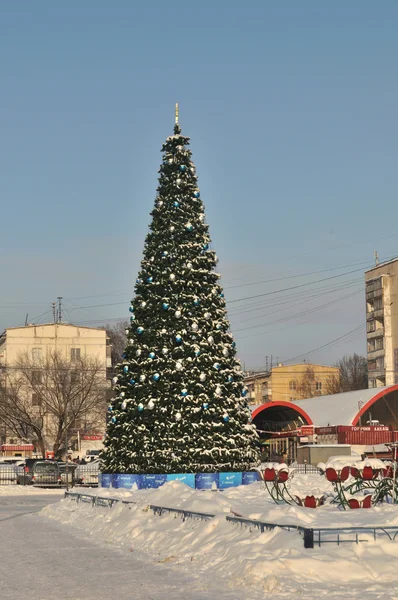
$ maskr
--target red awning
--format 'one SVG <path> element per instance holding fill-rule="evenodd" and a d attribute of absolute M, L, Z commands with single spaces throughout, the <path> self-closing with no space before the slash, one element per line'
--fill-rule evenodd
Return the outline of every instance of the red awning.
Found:
<path fill-rule="evenodd" d="M 1 447 L 1 451 L 33 451 L 34 449 L 34 445 L 32 444 L 19 445 L 9 444 L 3 444 Z"/>

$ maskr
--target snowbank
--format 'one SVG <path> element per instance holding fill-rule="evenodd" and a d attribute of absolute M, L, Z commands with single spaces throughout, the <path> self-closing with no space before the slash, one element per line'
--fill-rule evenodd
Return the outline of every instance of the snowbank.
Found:
<path fill-rule="evenodd" d="M 67 499 L 42 509 L 41 515 L 76 527 L 101 541 L 143 552 L 157 562 L 166 562 L 184 569 L 191 569 L 203 576 L 221 578 L 233 586 L 248 586 L 288 597 L 292 594 L 314 599 L 325 594 L 342 599 L 347 597 L 347 584 L 350 597 L 373 598 L 398 598 L 398 575 L 395 563 L 398 557 L 398 543 L 382 538 L 376 544 L 370 536 L 360 536 L 367 539 L 367 543 L 337 545 L 329 543 L 309 551 L 303 548 L 303 539 L 298 533 L 277 529 L 264 533 L 228 523 L 224 516 L 232 511 L 251 518 L 257 518 L 279 523 L 299 523 L 304 525 L 345 526 L 376 524 L 398 525 L 398 509 L 388 506 L 356 511 L 340 511 L 330 505 L 314 510 L 300 507 L 280 506 L 273 504 L 260 483 L 220 492 L 194 490 L 179 482 L 169 482 L 160 488 L 149 490 L 89 490 L 97 495 L 119 497 L 135 501 L 136 505 L 117 504 L 111 509 L 76 503 Z M 189 509 L 194 511 L 214 513 L 216 517 L 210 521 L 186 520 L 170 515 L 156 516 L 147 508 L 148 504 Z M 325 491 L 329 491 L 329 484 L 319 475 L 305 475 L 296 478 L 296 488 L 306 492 L 313 491 L 316 485 Z"/>

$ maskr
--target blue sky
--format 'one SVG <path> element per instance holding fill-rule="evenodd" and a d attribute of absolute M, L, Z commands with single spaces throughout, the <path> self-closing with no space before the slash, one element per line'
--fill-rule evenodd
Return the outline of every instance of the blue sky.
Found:
<path fill-rule="evenodd" d="M 228 301 L 241 359 L 247 367 L 260 367 L 268 354 L 283 361 L 305 353 L 308 360 L 328 363 L 348 352 L 365 350 L 364 322 L 363 269 L 372 263 L 375 248 L 382 259 L 397 255 L 398 213 L 397 195 L 398 123 L 396 116 L 398 101 L 398 2 L 357 0 L 346 3 L 237 1 L 137 3 L 125 0 L 58 3 L 45 0 L 2 4 L 0 34 L 2 97 L 0 119 L 0 189 L 1 199 L 0 274 L 0 327 L 15 326 L 44 314 L 58 294 L 65 297 L 66 319 L 89 324 L 126 316 L 154 199 L 161 144 L 173 127 L 174 102 L 179 101 L 182 130 L 190 137 L 201 189 Z M 255 300 L 236 300 L 266 293 Z M 304 286 L 278 293 L 274 291 L 295 286 Z"/>

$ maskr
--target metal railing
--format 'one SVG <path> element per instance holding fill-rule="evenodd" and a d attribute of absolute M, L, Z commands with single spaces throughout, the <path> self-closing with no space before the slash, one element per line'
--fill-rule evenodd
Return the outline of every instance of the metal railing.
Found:
<path fill-rule="evenodd" d="M 361 535 L 371 536 L 375 542 L 379 537 L 387 536 L 390 541 L 396 541 L 398 534 L 398 527 L 356 527 L 334 528 L 311 528 L 298 525 L 274 523 L 234 516 L 227 515 L 225 521 L 251 529 L 257 529 L 262 533 L 278 528 L 284 530 L 297 532 L 302 536 L 305 549 L 311 549 L 326 543 L 334 543 L 338 545 L 345 543 L 353 543 L 357 544 L 367 542 L 369 539 L 360 539 Z M 117 503 L 136 506 L 136 502 L 116 498 L 95 496 L 78 492 L 66 492 L 65 497 L 73 501 L 87 503 L 96 506 L 111 508 Z M 153 511 L 154 515 L 173 514 L 182 518 L 183 522 L 187 519 L 212 520 L 216 515 L 211 514 L 154 505 L 148 505 L 148 509 Z"/>
<path fill-rule="evenodd" d="M 320 474 L 320 470 L 316 466 L 309 464 L 302 464 L 292 463 L 290 466 L 290 470 L 296 472 L 294 473 L 303 474 Z"/>
<path fill-rule="evenodd" d="M 30 485 L 44 487 L 59 487 L 68 486 L 98 487 L 98 467 L 92 467 L 88 464 L 80 467 L 79 465 L 54 462 L 48 462 L 36 470 L 33 464 L 29 467 L 6 463 L 0 463 L 0 486 L 7 485 Z"/>

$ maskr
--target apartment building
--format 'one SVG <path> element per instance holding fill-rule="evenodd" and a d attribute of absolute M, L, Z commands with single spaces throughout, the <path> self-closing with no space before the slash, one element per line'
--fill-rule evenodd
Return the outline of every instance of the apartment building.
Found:
<path fill-rule="evenodd" d="M 327 386 L 329 378 L 339 378 L 339 369 L 336 367 L 306 363 L 298 363 L 300 364 L 288 365 L 279 364 L 268 371 L 251 373 L 247 372 L 245 378 L 245 384 L 248 389 L 248 401 L 250 405 L 259 405 L 271 401 L 293 401 L 308 397 L 324 395 L 328 393 Z"/>
<path fill-rule="evenodd" d="M 111 347 L 105 330 L 93 328 L 77 326 L 65 323 L 51 323 L 45 324 L 8 328 L 0 336 L 0 386 L 6 385 L 7 378 L 17 376 L 16 364 L 21 355 L 27 356 L 27 360 L 38 365 L 37 377 L 41 377 L 40 372 L 40 367 L 48 352 L 56 352 L 66 361 L 71 364 L 71 376 L 73 376 L 73 363 L 79 364 L 80 359 L 97 360 L 103 372 L 104 389 L 108 388 L 106 382 L 107 369 L 111 368 Z M 81 441 L 95 439 L 96 447 L 103 434 L 105 425 L 105 413 L 101 431 L 85 430 L 85 423 L 74 428 L 70 441 L 78 445 L 77 451 L 83 445 Z M 0 433 L 3 442 L 15 446 L 16 451 L 23 440 L 16 439 L 14 434 L 3 428 Z M 45 450 L 50 450 L 53 436 L 51 428 L 52 423 L 50 415 L 45 415 L 45 424 L 47 445 Z M 32 406 L 39 405 L 38 394 L 32 393 L 30 398 Z"/>
<path fill-rule="evenodd" d="M 367 341 L 368 373 L 368 380 L 369 388 L 381 387 L 398 383 L 398 258 L 390 261 L 377 265 L 365 273 L 366 295 L 366 319 Z"/>

